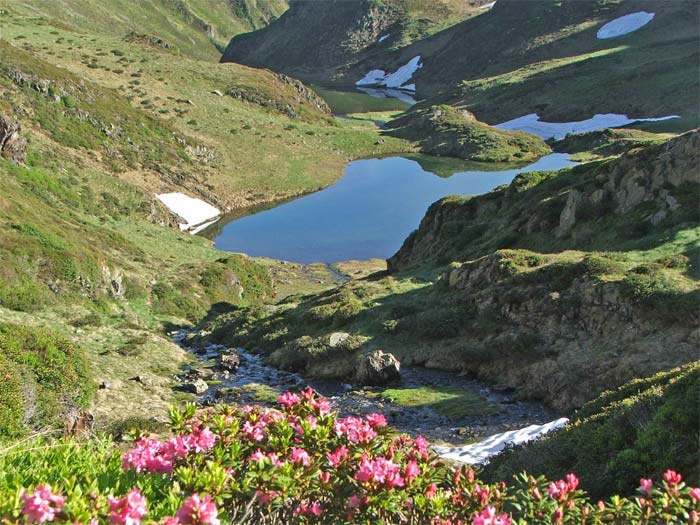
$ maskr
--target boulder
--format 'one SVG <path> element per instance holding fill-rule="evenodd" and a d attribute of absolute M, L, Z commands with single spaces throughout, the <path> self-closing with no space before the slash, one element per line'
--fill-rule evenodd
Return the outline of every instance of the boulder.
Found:
<path fill-rule="evenodd" d="M 186 392 L 193 393 L 198 395 L 202 394 L 207 391 L 208 387 L 207 383 L 201 379 L 196 379 L 195 381 L 189 382 L 183 384 L 183 390 Z"/>
<path fill-rule="evenodd" d="M 218 365 L 220 369 L 225 371 L 232 372 L 236 372 L 240 366 L 241 362 L 240 356 L 233 350 L 228 350 L 227 352 L 220 355 Z"/>
<path fill-rule="evenodd" d="M 330 335 L 329 341 L 329 345 L 331 348 L 335 348 L 345 341 L 350 337 L 350 334 L 346 332 L 335 332 Z"/>
<path fill-rule="evenodd" d="M 377 386 L 384 385 L 392 381 L 400 378 L 400 363 L 393 354 L 384 352 L 380 350 L 375 350 L 363 358 L 360 362 L 357 369 L 355 378 L 356 382 L 362 385 Z"/>

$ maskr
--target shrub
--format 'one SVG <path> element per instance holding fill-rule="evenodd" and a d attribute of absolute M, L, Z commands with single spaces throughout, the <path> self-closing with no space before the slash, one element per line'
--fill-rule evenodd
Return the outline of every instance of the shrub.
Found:
<path fill-rule="evenodd" d="M 678 473 L 667 470 L 662 481 L 640 480 L 640 497 L 627 499 L 615 496 L 606 503 L 591 503 L 573 473 L 555 482 L 522 474 L 510 483 L 485 484 L 466 466 L 454 470 L 438 460 L 422 437 L 397 436 L 388 429 L 383 415 L 339 418 L 330 410 L 329 402 L 309 389 L 298 394 L 288 392 L 278 397 L 280 408 L 218 406 L 196 414 L 194 404 L 171 412 L 172 436 L 163 441 L 144 435 L 123 456 L 120 469 L 118 454 L 106 441 L 94 441 L 81 446 L 71 442 L 59 442 L 57 447 L 33 446 L 0 458 L 0 519 L 11 525 L 35 521 L 57 521 L 63 523 L 125 523 L 119 518 L 128 514 L 131 525 L 139 525 L 146 514 L 149 522 L 218 525 L 220 521 L 247 524 L 399 524 L 482 525 L 614 523 L 698 523 L 700 489 L 687 487 Z M 51 478 L 53 486 L 44 485 Z"/>

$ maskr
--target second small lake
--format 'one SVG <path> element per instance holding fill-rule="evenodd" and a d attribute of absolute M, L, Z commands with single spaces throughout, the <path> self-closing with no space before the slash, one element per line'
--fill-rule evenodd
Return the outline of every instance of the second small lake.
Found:
<path fill-rule="evenodd" d="M 331 263 L 353 259 L 388 258 L 398 250 L 407 236 L 416 229 L 430 204 L 443 197 L 454 194 L 475 195 L 486 193 L 501 185 L 510 183 L 517 174 L 528 171 L 559 169 L 576 164 L 568 160 L 568 154 L 555 153 L 544 157 L 535 163 L 519 168 L 478 165 L 465 163 L 451 164 L 446 172 L 440 170 L 440 165 L 429 158 L 410 159 L 401 157 L 350 161 L 341 180 L 323 190 L 280 205 L 216 225 L 215 248 L 227 251 L 304 263 L 316 262 Z"/>

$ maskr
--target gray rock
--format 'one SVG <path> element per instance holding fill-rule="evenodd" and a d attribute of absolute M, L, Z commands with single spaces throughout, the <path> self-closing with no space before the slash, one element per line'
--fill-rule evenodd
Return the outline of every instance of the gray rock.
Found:
<path fill-rule="evenodd" d="M 329 345 L 332 349 L 336 347 L 345 341 L 350 337 L 350 334 L 345 332 L 335 332 L 330 335 L 329 341 Z"/>
<path fill-rule="evenodd" d="M 194 381 L 183 384 L 183 390 L 186 392 L 197 394 L 197 395 L 202 394 L 207 391 L 208 387 L 207 383 L 201 379 L 197 379 Z"/>
<path fill-rule="evenodd" d="M 362 385 L 379 386 L 384 385 L 392 381 L 400 378 L 400 363 L 393 354 L 384 352 L 380 350 L 375 350 L 363 358 L 359 364 L 356 373 L 356 382 Z"/>

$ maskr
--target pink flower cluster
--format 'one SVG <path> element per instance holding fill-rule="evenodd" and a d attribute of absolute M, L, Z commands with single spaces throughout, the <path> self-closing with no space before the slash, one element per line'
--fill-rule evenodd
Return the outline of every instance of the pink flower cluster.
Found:
<path fill-rule="evenodd" d="M 366 454 L 363 454 L 361 460 L 358 471 L 353 478 L 363 483 L 370 483 L 376 486 L 383 486 L 387 488 L 403 487 L 405 483 L 399 466 L 383 457 L 379 457 L 374 460 L 369 460 Z"/>
<path fill-rule="evenodd" d="M 488 506 L 473 518 L 473 525 L 511 525 L 511 518 L 506 514 L 502 514 L 498 515 L 496 509 L 492 506 Z"/>
<path fill-rule="evenodd" d="M 323 513 L 323 509 L 319 501 L 315 501 L 310 504 L 303 503 L 297 506 L 294 511 L 294 516 L 303 515 L 308 515 L 319 516 Z"/>
<path fill-rule="evenodd" d="M 22 510 L 28 521 L 32 523 L 41 523 L 53 521 L 56 515 L 63 507 L 65 503 L 65 499 L 62 495 L 53 493 L 49 485 L 39 485 L 31 495 L 24 491 L 21 496 L 23 501 Z"/>
<path fill-rule="evenodd" d="M 153 439 L 142 438 L 138 440 L 135 447 L 124 454 L 121 467 L 125 470 L 132 468 L 138 473 L 144 472 L 155 473 L 168 473 L 172 472 L 174 461 L 179 458 L 184 458 L 192 451 L 199 453 L 206 451 L 214 446 L 216 438 L 208 427 L 195 429 L 191 434 L 180 436 L 174 436 L 165 442 Z"/>
<path fill-rule="evenodd" d="M 110 513 L 110 525 L 140 525 L 141 519 L 147 512 L 146 498 L 134 487 L 127 495 L 122 498 L 114 498 L 112 495 L 108 497 Z"/>
<path fill-rule="evenodd" d="M 345 436 L 348 441 L 353 444 L 362 443 L 367 443 L 376 437 L 377 434 L 372 424 L 360 418 L 350 416 L 345 418 L 335 421 L 334 426 L 334 430 L 338 436 Z"/>
<path fill-rule="evenodd" d="M 169 521 L 169 525 L 175 525 L 175 523 L 186 525 L 220 525 L 220 521 L 218 518 L 218 511 L 210 496 L 206 495 L 202 496 L 197 494 L 194 494 L 186 499 L 181 508 L 176 514 L 175 521 Z"/>
<path fill-rule="evenodd" d="M 577 488 L 579 484 L 579 480 L 577 476 L 573 474 L 568 474 L 565 480 L 561 480 L 550 483 L 550 484 L 547 490 L 550 497 L 558 501 L 562 501 L 566 499 L 568 494 L 573 493 Z"/>

